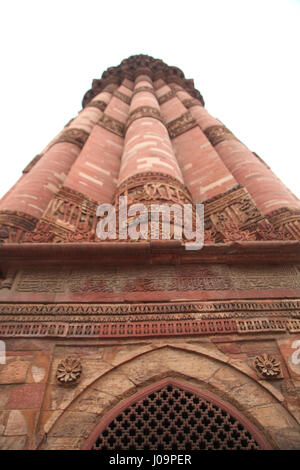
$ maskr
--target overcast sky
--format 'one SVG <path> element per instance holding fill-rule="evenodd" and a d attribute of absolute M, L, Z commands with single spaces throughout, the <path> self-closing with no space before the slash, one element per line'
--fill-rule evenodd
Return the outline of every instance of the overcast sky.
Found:
<path fill-rule="evenodd" d="M 300 166 L 299 116 L 300 110 L 300 0 L 150 0 L 116 0 L 112 1 L 96 0 L 11 0 L 1 2 L 0 13 L 1 69 L 1 141 L 0 198 L 16 181 L 24 168 L 81 108 L 82 97 L 91 86 L 92 78 L 99 78 L 104 70 L 119 63 L 130 55 L 144 53 L 181 68 L 186 77 L 194 79 L 196 88 L 202 93 L 208 111 L 223 122 L 237 137 L 268 164 L 282 181 L 300 198 L 299 172 Z"/>

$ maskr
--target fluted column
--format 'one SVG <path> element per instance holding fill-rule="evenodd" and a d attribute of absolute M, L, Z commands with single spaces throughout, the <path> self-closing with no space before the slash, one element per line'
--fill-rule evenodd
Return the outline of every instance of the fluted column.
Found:
<path fill-rule="evenodd" d="M 183 204 L 192 202 L 190 193 L 185 187 L 182 175 L 175 156 L 169 136 L 162 117 L 151 78 L 147 75 L 137 75 L 133 95 L 130 107 L 130 112 L 126 127 L 125 143 L 121 163 L 116 201 L 118 203 L 118 196 L 127 196 L 128 204 L 141 203 L 145 205 L 163 203 L 171 204 L 176 203 Z"/>
<path fill-rule="evenodd" d="M 55 242 L 64 241 L 89 241 L 95 239 L 96 220 L 96 211 L 98 203 L 112 202 L 116 187 L 123 147 L 124 126 L 127 119 L 132 92 L 128 87 L 128 82 L 126 88 L 123 84 L 118 88 L 114 85 L 95 96 L 85 109 L 85 114 L 81 116 L 80 123 L 90 134 L 78 158 L 71 168 L 62 186 L 48 205 L 40 222 L 37 226 L 34 234 L 26 237 L 26 241 L 43 240 L 50 240 Z M 78 127 L 78 121 L 70 123 Z"/>
<path fill-rule="evenodd" d="M 172 144 L 185 182 L 192 195 L 195 202 L 202 202 L 225 192 L 233 188 L 238 184 L 234 177 L 224 164 L 206 137 L 193 117 L 189 109 L 189 103 L 180 100 L 175 88 L 181 88 L 177 85 L 167 85 L 161 78 L 154 83 L 157 88 L 156 94 L 160 103 L 162 114 L 167 123 L 167 127 L 172 138 Z M 185 93 L 185 98 L 190 97 L 187 92 L 182 92 Z M 195 102 L 200 104 L 199 100 L 191 99 Z"/>
<path fill-rule="evenodd" d="M 195 103 L 189 110 L 227 167 L 239 183 L 245 186 L 252 196 L 261 212 L 266 215 L 277 209 L 287 206 L 293 209 L 300 209 L 300 203 L 295 197 L 281 182 L 263 162 L 259 159 L 243 144 L 219 121 L 211 116 L 204 107 L 199 104 Z M 181 91 L 176 94 L 184 100 L 185 91 Z"/>

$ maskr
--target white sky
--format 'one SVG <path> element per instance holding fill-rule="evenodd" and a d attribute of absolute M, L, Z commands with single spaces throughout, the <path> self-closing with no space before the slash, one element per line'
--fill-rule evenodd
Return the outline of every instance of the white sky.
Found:
<path fill-rule="evenodd" d="M 186 77 L 194 79 L 196 88 L 202 93 L 208 111 L 223 122 L 243 143 L 265 160 L 281 180 L 300 198 L 299 170 L 300 166 L 299 118 L 300 106 L 300 0 L 153 0 L 149 1 L 139 0 L 58 0 L 11 0 L 1 2 L 0 14 L 1 68 L 0 81 L 1 109 L 0 120 L 1 138 L 0 197 L 16 182 L 24 168 L 81 108 L 82 97 L 91 86 L 92 78 L 99 78 L 106 68 L 117 65 L 128 56 L 141 53 L 150 55 L 182 69 Z"/>

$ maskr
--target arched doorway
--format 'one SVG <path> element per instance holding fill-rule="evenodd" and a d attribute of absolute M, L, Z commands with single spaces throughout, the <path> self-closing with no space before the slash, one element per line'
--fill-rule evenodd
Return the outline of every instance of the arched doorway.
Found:
<path fill-rule="evenodd" d="M 271 449 L 264 437 L 252 423 L 235 408 L 210 392 L 198 390 L 195 386 L 173 379 L 165 379 L 142 390 L 120 404 L 109 413 L 93 431 L 83 448 L 94 450 L 155 450 L 164 451 L 171 450 L 175 451 L 204 450 L 248 450 Z"/>

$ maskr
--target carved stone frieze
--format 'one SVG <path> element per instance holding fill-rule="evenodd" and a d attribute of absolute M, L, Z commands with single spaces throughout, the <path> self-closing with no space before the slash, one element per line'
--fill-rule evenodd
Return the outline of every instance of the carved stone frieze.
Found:
<path fill-rule="evenodd" d="M 124 293 L 128 294 L 142 292 L 149 296 L 156 292 L 171 292 L 234 291 L 269 290 L 271 296 L 273 290 L 279 289 L 290 290 L 300 289 L 300 274 L 295 266 L 263 266 L 259 267 L 251 265 L 246 267 L 235 265 L 204 264 L 200 265 L 181 265 L 175 266 L 155 265 L 142 266 L 138 265 L 129 267 L 123 266 L 118 268 L 105 266 L 98 268 L 80 268 L 71 270 L 52 269 L 51 272 L 29 268 L 21 272 L 16 281 L 15 288 L 17 292 L 36 292 L 71 293 L 102 293 L 109 294 Z"/>
<path fill-rule="evenodd" d="M 132 123 L 133 122 L 138 119 L 147 117 L 154 118 L 160 121 L 160 122 L 164 122 L 161 114 L 159 110 L 153 107 L 149 106 L 141 106 L 132 111 L 127 121 L 126 126 L 127 130 Z"/>
<path fill-rule="evenodd" d="M 62 360 L 59 364 L 57 368 L 56 374 L 56 378 L 59 384 L 64 385 L 75 385 L 79 381 L 82 371 L 82 366 L 80 360 L 76 358 L 70 357 L 65 358 L 67 359 Z"/>
<path fill-rule="evenodd" d="M 67 187 L 62 187 L 56 195 L 50 202 L 41 220 L 37 225 L 34 231 L 25 235 L 24 242 L 30 243 L 38 242 L 42 243 L 52 242 L 56 243 L 65 242 L 94 241 L 95 237 L 96 223 L 97 225 L 96 213 L 97 203 L 87 198 L 81 193 Z"/>
<path fill-rule="evenodd" d="M 199 100 L 191 98 L 187 98 L 187 99 L 182 100 L 183 105 L 188 109 L 194 106 L 203 106 L 201 102 Z"/>
<path fill-rule="evenodd" d="M 263 220 L 263 217 L 247 190 L 239 185 L 218 196 L 204 202 L 204 208 L 205 218 L 207 222 L 207 227 L 211 226 L 213 230 L 223 233 L 227 241 L 228 240 L 254 240 L 257 238 L 251 233 L 253 226 L 256 227 L 259 221 Z M 251 227 L 250 233 L 241 234 L 241 231 L 244 231 Z"/>
<path fill-rule="evenodd" d="M 171 90 L 164 95 L 159 98 L 158 97 L 158 101 L 160 105 L 168 101 L 174 97 L 175 95 L 176 97 L 176 91 L 171 89 Z"/>
<path fill-rule="evenodd" d="M 81 129 L 71 128 L 73 129 L 67 129 L 56 139 L 55 139 L 51 145 L 51 147 L 56 144 L 59 143 L 66 142 L 74 144 L 81 148 L 83 147 L 89 136 L 89 133 Z"/>
<path fill-rule="evenodd" d="M 145 86 L 141 86 L 141 87 L 136 88 L 134 91 L 132 96 L 134 96 L 139 93 L 141 92 L 145 92 L 149 93 L 148 92 L 154 95 L 154 97 L 155 95 L 156 97 L 155 92 L 152 87 Z"/>
<path fill-rule="evenodd" d="M 121 137 L 124 137 L 125 133 L 125 125 L 121 122 L 114 118 L 104 113 L 100 120 L 99 119 L 98 125 L 108 130 Z"/>
<path fill-rule="evenodd" d="M 294 238 L 286 229 L 285 231 L 276 229 L 275 227 L 266 220 L 264 220 L 260 222 L 259 221 L 256 231 L 255 235 L 257 240 L 285 240 L 292 239 Z"/>
<path fill-rule="evenodd" d="M 177 179 L 163 173 L 149 172 L 137 174 L 127 179 L 119 186 L 116 197 L 117 199 L 120 195 L 127 196 L 128 204 L 139 202 L 148 203 L 146 202 L 153 203 L 166 202 L 183 204 L 188 203 L 192 203 L 192 198 L 186 187 L 179 181 Z"/>
<path fill-rule="evenodd" d="M 21 241 L 26 233 L 32 231 L 35 227 L 38 222 L 38 219 L 28 214 L 16 211 L 5 210 L 0 212 L 0 243 L 16 243 Z"/>
<path fill-rule="evenodd" d="M 174 138 L 180 135 L 196 126 L 197 126 L 197 122 L 189 112 L 186 112 L 179 117 L 172 121 L 167 124 L 167 128 L 170 136 L 172 138 Z"/>
<path fill-rule="evenodd" d="M 131 101 L 131 97 L 130 97 L 127 95 L 117 90 L 114 92 L 114 96 L 118 98 L 122 101 L 128 105 L 130 105 Z"/>
<path fill-rule="evenodd" d="M 272 355 L 266 354 L 262 354 L 264 355 L 257 356 L 254 361 L 254 366 L 257 373 L 261 378 L 268 379 L 282 378 L 282 374 L 281 365 L 279 361 L 274 357 Z"/>
<path fill-rule="evenodd" d="M 299 240 L 300 238 L 300 210 L 293 210 L 285 207 L 272 212 L 272 213 L 268 214 L 268 219 L 273 226 L 280 231 L 284 233 L 290 233 L 291 238 Z"/>
<path fill-rule="evenodd" d="M 204 132 L 206 136 L 212 145 L 215 146 L 222 142 L 226 140 L 236 140 L 236 137 L 223 125 L 213 125 L 204 130 Z"/>
<path fill-rule="evenodd" d="M 128 206 L 133 204 L 140 203 L 147 207 L 149 213 L 153 214 L 154 209 L 152 205 L 159 204 L 171 206 L 174 204 L 178 204 L 182 206 L 185 204 L 192 204 L 192 198 L 189 192 L 185 186 L 175 178 L 165 174 L 150 172 L 135 175 L 129 178 L 122 183 L 118 189 L 115 200 L 117 215 L 117 229 L 118 231 L 119 196 L 126 196 Z M 148 217 L 148 212 L 145 216 L 145 221 L 141 224 L 145 233 L 147 232 L 149 240 L 154 238 L 159 239 L 169 238 L 174 239 L 174 227 L 177 226 L 182 235 L 182 239 L 185 239 L 185 233 L 182 229 L 182 223 L 181 210 L 179 216 L 176 217 L 175 212 L 166 210 L 164 213 L 157 211 L 157 221 L 156 225 L 151 223 Z M 127 223 L 128 229 L 135 220 L 135 216 L 127 217 Z M 194 206 L 192 206 L 193 211 L 192 216 L 192 228 L 194 229 L 195 221 Z M 167 229 L 163 223 L 165 219 L 170 220 L 170 233 L 168 226 Z"/>
<path fill-rule="evenodd" d="M 103 112 L 104 112 L 107 106 L 107 102 L 106 104 L 105 102 L 100 100 L 95 100 L 94 98 L 89 104 L 88 102 L 87 107 L 94 107 L 98 109 Z"/>

